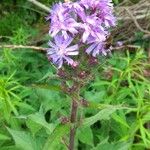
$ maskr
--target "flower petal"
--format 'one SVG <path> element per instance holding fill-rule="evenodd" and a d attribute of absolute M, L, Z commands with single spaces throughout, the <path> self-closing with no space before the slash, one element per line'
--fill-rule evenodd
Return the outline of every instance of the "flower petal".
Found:
<path fill-rule="evenodd" d="M 86 52 L 89 54 L 93 51 L 96 46 L 96 44 L 92 44 L 87 50 L 86 48 Z"/>
<path fill-rule="evenodd" d="M 85 31 L 83 34 L 82 38 L 83 42 L 84 43 L 85 43 L 90 34 L 89 32 Z"/>
<path fill-rule="evenodd" d="M 48 44 L 49 46 L 53 48 L 57 48 L 57 47 L 53 42 L 49 41 Z"/>
<path fill-rule="evenodd" d="M 71 46 L 66 49 L 66 51 L 71 52 L 69 51 L 74 51 L 78 49 L 78 45 L 77 44 L 72 46 Z"/>

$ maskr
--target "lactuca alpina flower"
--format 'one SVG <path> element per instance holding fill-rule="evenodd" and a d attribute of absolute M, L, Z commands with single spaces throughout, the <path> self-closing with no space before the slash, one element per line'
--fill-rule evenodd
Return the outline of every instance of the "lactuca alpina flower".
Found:
<path fill-rule="evenodd" d="M 74 12 L 78 14 L 79 14 L 84 11 L 84 9 L 80 4 L 79 2 L 68 2 L 64 3 L 64 6 L 68 8 L 70 12 Z"/>
<path fill-rule="evenodd" d="M 113 7 L 112 0 L 100 0 L 98 6 L 99 11 L 98 13 L 99 21 L 100 21 L 107 27 L 115 26 L 116 24 L 116 19 L 113 14 L 112 11 L 113 13 Z"/>
<path fill-rule="evenodd" d="M 53 38 L 55 36 L 56 36 L 60 31 L 66 40 L 69 37 L 68 32 L 70 32 L 72 34 L 76 34 L 78 32 L 76 28 L 80 25 L 75 21 L 75 20 L 68 12 L 68 7 L 65 6 L 61 3 L 54 5 L 52 10 L 51 11 L 51 16 L 48 18 L 51 19 L 50 30 L 49 32 Z"/>
<path fill-rule="evenodd" d="M 72 62 L 79 62 L 81 60 L 74 60 L 68 56 L 71 55 L 78 55 L 80 51 L 82 55 L 85 53 L 93 56 L 94 57 L 101 54 L 106 55 L 109 50 L 110 49 L 105 46 L 106 44 L 106 40 L 109 35 L 110 35 L 109 28 L 115 26 L 116 22 L 116 19 L 113 14 L 113 7 L 112 0 L 79 0 L 75 2 L 73 2 L 59 3 L 54 5 L 48 18 L 50 21 L 50 30 L 49 32 L 52 37 L 54 37 L 55 41 L 56 44 L 48 43 L 51 47 L 49 50 L 48 54 L 52 59 L 53 63 L 57 64 L 59 68 L 62 66 L 63 62 L 68 62 L 66 63 L 73 65 L 74 63 Z M 70 42 L 66 42 L 69 43 L 65 45 L 66 41 L 71 41 L 73 40 L 75 42 L 75 46 L 71 47 L 68 46 L 72 43 Z M 61 41 L 57 41 L 57 39 L 59 40 Z M 81 48 L 82 46 L 82 50 L 80 50 Z M 59 44 L 57 43 L 60 42 Z M 81 57 L 76 57 L 79 58 Z"/>
<path fill-rule="evenodd" d="M 102 54 L 106 56 L 107 55 L 107 51 L 109 51 L 109 49 L 105 49 L 105 46 L 103 42 L 99 43 L 94 43 L 91 45 L 89 45 L 91 46 L 87 48 L 86 51 L 88 54 L 92 53 L 92 56 L 95 57 L 96 57 L 96 55 Z"/>
<path fill-rule="evenodd" d="M 52 59 L 53 63 L 57 65 L 59 69 L 60 68 L 61 68 L 64 62 L 65 62 L 71 65 L 75 63 L 74 62 L 72 58 L 69 57 L 71 56 L 78 55 L 79 51 L 78 53 L 78 46 L 77 44 L 72 46 L 69 46 L 71 43 L 73 39 L 73 38 L 64 39 L 64 37 L 60 36 L 55 36 L 54 39 L 55 43 L 52 43 L 50 40 L 48 44 L 51 48 L 48 49 L 47 54 L 49 59 Z"/>

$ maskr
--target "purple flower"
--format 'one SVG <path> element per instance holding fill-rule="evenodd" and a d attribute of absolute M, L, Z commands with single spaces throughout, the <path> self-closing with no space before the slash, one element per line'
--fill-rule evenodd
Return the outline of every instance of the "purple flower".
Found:
<path fill-rule="evenodd" d="M 92 0 L 81 0 L 80 3 L 82 5 L 87 9 L 89 9 L 90 8 L 92 3 L 91 4 Z"/>
<path fill-rule="evenodd" d="M 78 53 L 78 46 L 77 44 L 72 46 L 68 47 L 71 43 L 73 40 L 73 38 L 64 39 L 62 36 L 55 36 L 54 38 L 55 44 L 50 41 L 49 42 L 48 44 L 51 48 L 48 49 L 47 54 L 49 59 L 52 59 L 53 63 L 57 65 L 59 69 L 60 68 L 61 68 L 64 62 L 64 61 L 71 65 L 74 64 L 73 58 L 72 60 L 69 56 L 78 55 L 79 51 Z"/>
<path fill-rule="evenodd" d="M 67 7 L 66 7 L 61 3 L 54 5 L 51 11 L 50 17 L 47 18 L 50 19 L 51 19 L 50 30 L 49 32 L 52 37 L 56 36 L 60 31 L 66 40 L 69 37 L 68 32 L 72 33 L 70 34 L 74 34 L 78 33 L 77 29 L 76 28 L 80 25 L 75 21 L 74 17 L 73 19 L 68 12 L 69 11 Z"/>
<path fill-rule="evenodd" d="M 95 55 L 99 55 L 101 53 L 106 56 L 107 55 L 106 51 L 109 51 L 105 49 L 104 46 L 105 46 L 104 43 L 93 43 L 87 50 L 86 48 L 86 52 L 89 54 L 92 53 L 92 56 L 95 57 L 97 56 Z"/>
<path fill-rule="evenodd" d="M 81 4 L 87 9 L 90 9 L 91 8 L 94 13 L 96 12 L 99 22 L 103 23 L 106 27 L 115 26 L 116 19 L 113 14 L 113 5 L 112 0 L 81 0 Z"/>
<path fill-rule="evenodd" d="M 50 20 L 50 27 L 49 34 L 54 38 L 55 44 L 51 42 L 49 42 L 49 46 L 51 47 L 48 51 L 48 56 L 53 62 L 55 64 L 60 68 L 63 64 L 65 62 L 73 66 L 77 60 L 73 60 L 73 59 L 69 57 L 73 55 L 78 55 L 79 51 L 78 48 L 83 47 L 87 47 L 87 48 L 84 52 L 95 57 L 100 54 L 106 55 L 110 48 L 106 48 L 106 38 L 110 33 L 109 28 L 115 26 L 116 22 L 116 19 L 113 14 L 113 7 L 112 0 L 79 0 L 75 2 L 73 2 L 61 3 L 61 2 L 53 6 L 50 16 L 49 15 L 48 20 Z M 70 46 L 70 45 L 73 40 L 76 44 L 74 46 Z M 82 55 L 84 53 L 80 51 Z"/>
<path fill-rule="evenodd" d="M 63 4 L 65 5 L 63 6 L 65 6 L 70 9 L 68 10 L 71 12 L 76 12 L 78 15 L 79 13 L 84 11 L 84 9 L 80 4 L 79 2 L 67 2 Z"/>
<path fill-rule="evenodd" d="M 92 36 L 93 37 L 100 37 L 98 38 L 102 40 L 100 41 L 104 41 L 107 34 L 107 33 L 104 28 L 105 27 L 102 27 L 100 22 L 98 21 L 98 17 L 94 16 L 96 15 L 87 16 L 85 15 L 82 19 L 84 23 L 83 22 L 82 29 L 84 30 L 83 32 L 82 39 L 84 44 L 88 39 L 88 38 Z"/>
<path fill-rule="evenodd" d="M 105 41 L 104 41 L 100 38 L 96 37 L 98 38 L 91 38 L 88 43 L 88 44 L 92 44 L 86 49 L 86 53 L 88 54 L 92 54 L 93 57 L 95 57 L 100 54 L 102 54 L 106 56 L 108 54 L 106 52 L 110 51 L 110 49 L 106 49 L 105 46 Z M 106 38 L 105 39 L 106 41 Z"/>
<path fill-rule="evenodd" d="M 103 24 L 107 27 L 115 26 L 116 24 L 116 19 L 113 14 L 113 7 L 112 0 L 101 0 L 97 5 L 98 11 L 99 9 L 98 16 L 100 21 L 104 23 Z"/>

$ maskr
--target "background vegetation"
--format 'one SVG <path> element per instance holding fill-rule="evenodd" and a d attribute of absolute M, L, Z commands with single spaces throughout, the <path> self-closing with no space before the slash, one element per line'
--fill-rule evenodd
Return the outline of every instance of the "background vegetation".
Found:
<path fill-rule="evenodd" d="M 149 39 L 142 39 L 143 32 L 139 31 L 135 33 L 133 44 L 141 46 L 141 48 L 135 49 L 132 48 L 120 50 L 114 50 L 111 55 L 106 58 L 100 59 L 101 64 L 96 72 L 96 77 L 81 91 L 81 95 L 88 101 L 88 106 L 84 107 L 81 105 L 79 109 L 79 116 L 81 121 L 78 124 L 78 128 L 75 141 L 76 149 L 83 150 L 146 150 L 150 149 L 150 82 L 149 78 L 150 74 L 149 70 L 150 66 L 147 49 L 149 49 Z M 60 91 L 60 80 L 55 79 L 56 69 L 47 59 L 45 53 L 28 49 L 22 49 L 0 48 L 0 150 L 66 150 L 65 142 L 68 142 L 68 136 L 70 125 L 64 123 L 63 117 L 69 117 L 70 109 L 70 98 Z M 27 1 L 23 0 L 1 0 L 0 5 L 0 45 L 8 44 L 19 45 L 32 45 L 46 47 L 49 39 L 48 30 L 49 23 L 45 21 L 46 13 Z M 52 0 L 41 0 L 40 2 L 50 7 L 53 2 Z M 115 0 L 115 5 L 119 5 L 121 1 Z M 136 3 L 139 1 L 135 0 L 131 3 Z"/>

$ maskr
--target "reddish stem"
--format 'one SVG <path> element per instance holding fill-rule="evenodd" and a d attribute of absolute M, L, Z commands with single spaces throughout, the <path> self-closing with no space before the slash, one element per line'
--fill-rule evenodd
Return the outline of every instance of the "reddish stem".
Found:
<path fill-rule="evenodd" d="M 71 116 L 70 119 L 71 123 L 75 123 L 76 122 L 77 114 L 77 110 L 78 106 L 77 101 L 73 99 L 72 102 Z M 76 128 L 74 125 L 72 128 L 71 126 L 70 133 L 69 148 L 69 150 L 73 150 L 74 148 L 74 142 L 75 136 Z"/>

